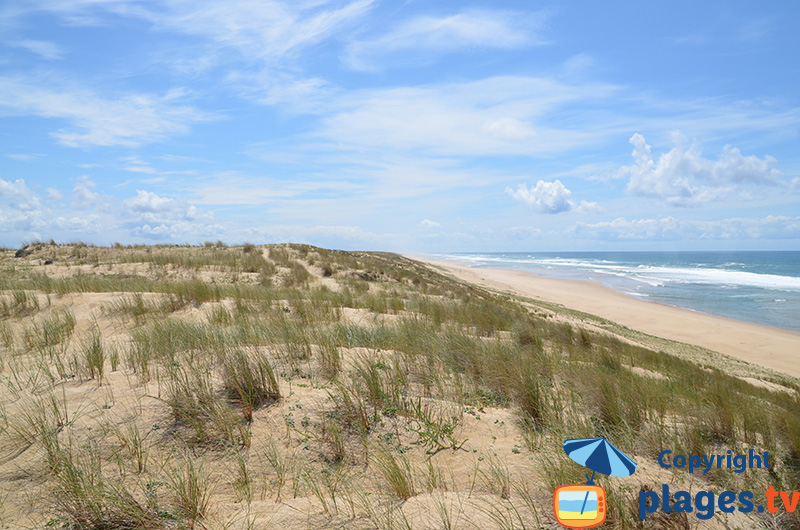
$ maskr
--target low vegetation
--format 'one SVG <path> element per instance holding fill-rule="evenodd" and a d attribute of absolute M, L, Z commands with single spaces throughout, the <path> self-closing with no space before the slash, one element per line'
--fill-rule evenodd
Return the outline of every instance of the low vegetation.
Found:
<path fill-rule="evenodd" d="M 567 458 L 560 447 L 565 438 L 606 436 L 648 469 L 626 479 L 599 479 L 609 493 L 609 528 L 696 528 L 695 517 L 658 517 L 643 523 L 636 517 L 638 492 L 666 481 L 691 488 L 765 491 L 768 486 L 800 491 L 800 387 L 794 379 L 738 363 L 720 355 L 638 334 L 601 320 L 541 302 L 515 298 L 459 282 L 413 260 L 392 254 L 332 251 L 305 245 L 230 246 L 211 242 L 201 246 L 112 246 L 31 244 L 23 254 L 4 249 L 0 259 L 0 517 L 3 528 L 133 529 L 188 528 L 552 528 L 552 491 L 557 485 L 585 482 L 584 469 Z M 746 453 L 749 448 L 778 456 L 774 470 L 675 474 L 658 469 L 653 460 L 664 448 L 684 454 Z M 720 528 L 798 528 L 797 514 L 766 514 L 707 522 Z"/>

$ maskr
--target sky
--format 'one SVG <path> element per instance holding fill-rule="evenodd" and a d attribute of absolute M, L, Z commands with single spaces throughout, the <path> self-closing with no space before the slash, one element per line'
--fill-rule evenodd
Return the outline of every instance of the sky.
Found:
<path fill-rule="evenodd" d="M 94 243 L 306 243 L 332 248 L 428 253 L 464 251 L 707 250 L 800 250 L 800 46 L 800 3 L 792 1 L 622 2 L 299 0 L 28 0 L 0 2 L 0 244 L 11 248 L 37 239 Z"/>

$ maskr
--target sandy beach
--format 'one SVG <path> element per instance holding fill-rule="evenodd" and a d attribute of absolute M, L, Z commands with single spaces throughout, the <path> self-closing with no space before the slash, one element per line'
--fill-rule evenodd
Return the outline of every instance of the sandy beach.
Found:
<path fill-rule="evenodd" d="M 527 297 L 556 303 L 568 308 L 595 315 L 648 334 L 699 346 L 796 377 L 800 377 L 800 333 L 792 331 L 733 320 L 633 298 L 595 282 L 544 278 L 529 272 L 497 269 L 475 268 L 456 262 L 434 260 L 419 256 L 408 256 L 441 268 L 466 281 L 500 291 L 513 293 Z"/>

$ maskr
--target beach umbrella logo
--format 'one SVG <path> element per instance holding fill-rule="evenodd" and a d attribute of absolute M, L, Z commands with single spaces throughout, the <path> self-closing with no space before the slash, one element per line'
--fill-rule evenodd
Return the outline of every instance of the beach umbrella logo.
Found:
<path fill-rule="evenodd" d="M 565 527 L 578 529 L 594 527 L 604 523 L 607 512 L 607 499 L 604 489 L 594 483 L 595 473 L 621 477 L 629 476 L 635 472 L 637 465 L 635 461 L 626 455 L 604 438 L 567 439 L 563 445 L 565 453 L 576 462 L 592 470 L 592 475 L 586 474 L 588 483 L 580 485 L 567 485 L 559 486 L 554 493 L 554 513 L 558 523 Z"/>

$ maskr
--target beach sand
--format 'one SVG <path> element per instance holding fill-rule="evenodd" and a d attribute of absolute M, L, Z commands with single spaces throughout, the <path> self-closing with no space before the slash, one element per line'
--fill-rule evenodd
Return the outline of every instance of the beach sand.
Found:
<path fill-rule="evenodd" d="M 595 282 L 545 278 L 529 272 L 511 270 L 476 268 L 461 263 L 435 260 L 418 256 L 408 256 L 440 268 L 465 281 L 500 291 L 549 302 L 597 316 L 646 334 L 699 346 L 796 377 L 800 377 L 800 332 L 796 332 L 729 319 L 633 298 Z"/>

